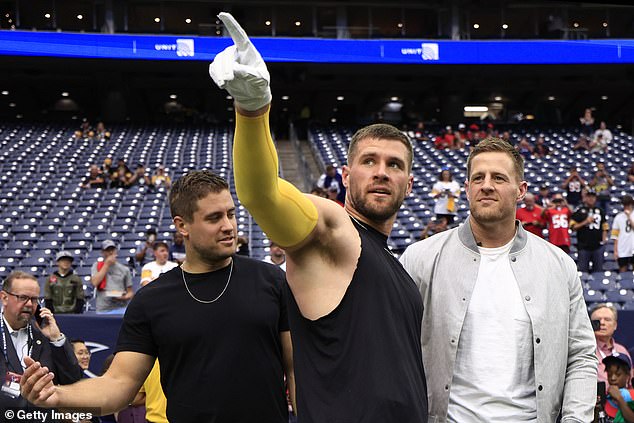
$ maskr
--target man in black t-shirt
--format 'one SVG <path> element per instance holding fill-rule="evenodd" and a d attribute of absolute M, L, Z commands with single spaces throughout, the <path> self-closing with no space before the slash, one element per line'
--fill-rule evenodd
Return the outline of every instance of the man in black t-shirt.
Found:
<path fill-rule="evenodd" d="M 606 221 L 604 210 L 596 205 L 597 199 L 597 193 L 589 189 L 585 194 L 583 198 L 583 205 L 576 209 L 571 217 L 570 228 L 577 232 L 577 245 L 578 253 L 577 266 L 579 271 L 590 272 L 590 262 L 592 262 L 592 272 L 603 271 L 604 254 L 604 245 L 607 240 L 607 235 L 609 227 Z"/>
<path fill-rule="evenodd" d="M 566 179 L 561 185 L 567 192 L 566 200 L 569 204 L 573 206 L 577 206 L 581 202 L 582 196 L 582 191 L 587 183 L 579 174 L 576 166 L 572 166 L 569 171 L 569 175 Z"/>
<path fill-rule="evenodd" d="M 110 368 L 103 376 L 61 388 L 52 385 L 50 373 L 28 358 L 27 369 L 21 383 L 22 395 L 39 406 L 69 409 L 96 408 L 105 415 L 125 407 L 133 398 L 147 377 L 157 356 L 161 367 L 161 382 L 167 401 L 167 419 L 178 423 L 223 422 L 243 422 L 287 423 L 288 419 L 284 380 L 285 374 L 291 396 L 294 402 L 294 378 L 291 343 L 286 309 L 284 273 L 276 266 L 236 255 L 237 226 L 234 203 L 225 180 L 208 171 L 193 171 L 176 182 L 170 191 L 170 207 L 176 228 L 184 237 L 186 257 L 182 267 L 172 269 L 139 291 L 127 308 L 116 349 L 116 355 Z"/>

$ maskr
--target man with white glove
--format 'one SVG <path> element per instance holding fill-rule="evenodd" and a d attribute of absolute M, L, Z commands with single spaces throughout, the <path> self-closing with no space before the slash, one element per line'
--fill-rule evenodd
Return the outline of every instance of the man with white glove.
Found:
<path fill-rule="evenodd" d="M 238 197 L 272 241 L 284 248 L 287 254 L 287 278 L 291 293 L 288 306 L 289 321 L 293 338 L 298 410 L 302 423 L 339 421 L 419 423 L 427 421 L 427 397 L 420 342 L 422 300 L 413 281 L 387 248 L 387 238 L 401 203 L 412 187 L 412 149 L 409 138 L 390 125 L 371 125 L 358 131 L 352 139 L 348 155 L 348 166 L 343 167 L 342 178 L 347 191 L 345 209 L 330 200 L 301 193 L 292 185 L 278 177 L 278 159 L 269 131 L 270 77 L 263 60 L 243 30 L 231 15 L 222 12 L 220 16 L 235 44 L 217 55 L 210 67 L 210 75 L 219 87 L 226 89 L 235 99 L 237 113 L 234 146 L 234 172 Z"/>

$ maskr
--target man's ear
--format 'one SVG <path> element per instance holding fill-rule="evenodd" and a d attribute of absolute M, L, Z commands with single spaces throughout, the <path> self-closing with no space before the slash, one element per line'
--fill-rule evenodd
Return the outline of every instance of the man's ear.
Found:
<path fill-rule="evenodd" d="M 343 165 L 345 166 L 342 166 L 342 174 L 341 172 L 342 179 L 342 183 L 347 190 L 349 186 L 348 178 L 350 173 L 349 168 L 347 165 Z"/>
<path fill-rule="evenodd" d="M 182 217 L 177 215 L 173 219 L 176 231 L 178 232 L 186 238 L 189 236 L 188 226 L 187 224 Z"/>

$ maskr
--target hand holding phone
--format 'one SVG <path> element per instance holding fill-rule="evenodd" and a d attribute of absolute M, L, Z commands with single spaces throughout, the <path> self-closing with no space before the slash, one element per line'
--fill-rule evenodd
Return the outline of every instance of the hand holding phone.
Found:
<path fill-rule="evenodd" d="M 40 304 L 38 304 L 34 313 L 34 315 L 36 322 L 40 328 L 44 327 L 47 323 L 46 322 L 41 315 L 41 308 Z"/>

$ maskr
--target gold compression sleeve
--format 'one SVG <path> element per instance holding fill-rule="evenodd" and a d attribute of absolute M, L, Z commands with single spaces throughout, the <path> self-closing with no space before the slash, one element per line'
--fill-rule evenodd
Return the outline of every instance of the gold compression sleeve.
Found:
<path fill-rule="evenodd" d="M 308 237 L 317 224 L 318 213 L 314 204 L 292 184 L 278 177 L 278 160 L 277 153 L 270 134 L 269 121 L 269 111 L 263 115 L 252 118 L 236 113 L 236 125 L 233 149 L 234 175 L 236 191 L 240 201 L 252 215 L 258 224 L 266 233 L 268 237 L 282 247 L 290 247 L 298 244 Z"/>

